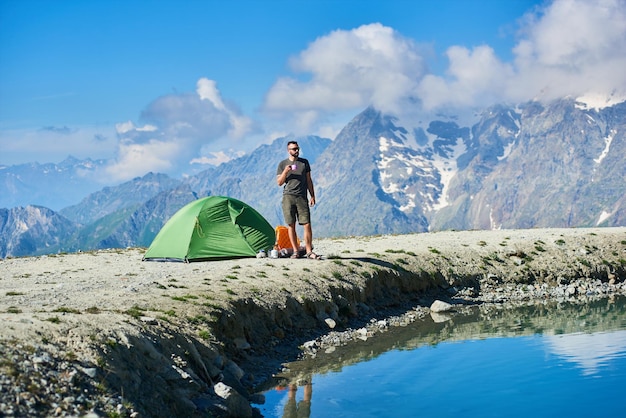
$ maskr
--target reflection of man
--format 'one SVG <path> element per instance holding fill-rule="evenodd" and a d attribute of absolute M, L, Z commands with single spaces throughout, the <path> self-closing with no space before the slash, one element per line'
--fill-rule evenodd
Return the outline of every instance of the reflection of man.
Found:
<path fill-rule="evenodd" d="M 304 399 L 296 404 L 296 397 L 297 387 L 294 383 L 289 385 L 288 400 L 284 409 L 283 418 L 309 418 L 310 416 L 312 389 L 311 383 L 306 383 L 304 386 Z"/>

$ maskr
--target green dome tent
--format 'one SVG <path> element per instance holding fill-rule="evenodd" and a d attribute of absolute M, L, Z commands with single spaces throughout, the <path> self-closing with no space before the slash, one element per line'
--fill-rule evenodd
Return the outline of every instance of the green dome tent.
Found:
<path fill-rule="evenodd" d="M 254 256 L 262 249 L 271 249 L 275 242 L 275 230 L 255 209 L 236 199 L 220 196 L 209 196 L 189 203 L 174 214 L 160 230 L 144 256 L 143 260 L 168 261 L 198 261 L 216 259 L 225 259 Z"/>

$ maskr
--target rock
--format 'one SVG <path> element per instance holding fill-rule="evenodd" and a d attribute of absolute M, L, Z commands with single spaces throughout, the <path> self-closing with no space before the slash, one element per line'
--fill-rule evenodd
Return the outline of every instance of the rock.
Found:
<path fill-rule="evenodd" d="M 247 418 L 252 418 L 252 409 L 247 399 L 234 390 L 232 387 L 228 386 L 221 382 L 214 385 L 214 390 L 217 395 L 226 401 L 226 404 L 228 415 L 232 417 Z"/>
<path fill-rule="evenodd" d="M 439 300 L 435 300 L 432 304 L 430 308 L 431 312 L 439 313 L 440 312 L 446 312 L 450 311 L 454 309 L 454 306 L 448 303 Z"/>
<path fill-rule="evenodd" d="M 439 313 L 430 311 L 432 312 L 430 314 L 433 321 L 433 322 L 438 323 L 442 323 L 447 321 L 451 319 L 451 316 L 444 314 Z"/>
<path fill-rule="evenodd" d="M 139 319 L 139 320 L 148 325 L 158 325 L 158 322 L 156 318 L 147 316 L 141 316 Z"/>
<path fill-rule="evenodd" d="M 334 329 L 336 325 L 336 322 L 331 318 L 326 318 L 324 321 L 330 329 Z"/>
<path fill-rule="evenodd" d="M 95 378 L 97 374 L 97 369 L 95 368 L 81 367 L 80 370 L 85 374 L 91 378 Z"/>
<path fill-rule="evenodd" d="M 248 350 L 252 347 L 251 346 L 245 338 L 243 338 L 239 337 L 241 338 L 236 338 L 233 340 L 237 349 L 242 350 Z"/>
<path fill-rule="evenodd" d="M 233 376 L 238 380 L 239 380 L 244 376 L 245 372 L 234 362 L 230 360 L 225 364 L 224 371 L 227 372 Z"/>

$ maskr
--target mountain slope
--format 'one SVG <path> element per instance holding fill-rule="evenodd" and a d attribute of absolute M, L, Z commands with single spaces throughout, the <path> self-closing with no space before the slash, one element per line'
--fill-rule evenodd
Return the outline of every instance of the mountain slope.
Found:
<path fill-rule="evenodd" d="M 384 190 L 385 175 L 381 175 L 379 164 L 386 158 L 381 153 L 381 146 L 389 151 L 388 144 L 393 143 L 401 147 L 404 142 L 400 136 L 403 132 L 402 128 L 397 128 L 391 120 L 372 108 L 368 108 L 349 123 L 320 157 L 312 170 L 313 179 L 316 184 L 319 205 L 313 211 L 314 232 L 319 236 L 364 235 L 387 233 L 398 233 L 406 230 L 423 231 L 427 228 L 427 221 L 420 212 L 408 214 L 400 210 L 402 203 L 398 197 Z M 404 165 L 403 161 L 396 156 L 383 165 L 389 170 L 400 171 L 394 165 Z"/>
<path fill-rule="evenodd" d="M 57 247 L 68 240 L 78 230 L 78 225 L 47 208 L 35 206 L 27 206 L 8 209 L 0 209 L 0 258 L 50 253 L 55 251 Z"/>
<path fill-rule="evenodd" d="M 626 103 L 598 111 L 581 109 L 571 98 L 544 105 L 534 102 L 522 107 L 519 115 L 520 127 L 505 156 L 500 157 L 490 170 L 482 171 L 472 165 L 460 173 L 450 194 L 456 198 L 458 210 L 445 218 L 439 213 L 436 226 L 444 229 L 451 226 L 448 219 L 455 219 L 455 227 L 466 229 L 521 228 L 544 227 L 617 226 L 626 224 L 623 214 L 623 205 L 626 192 L 626 142 L 624 136 L 626 125 Z M 482 172 L 480 188 L 473 188 L 474 181 Z"/>
<path fill-rule="evenodd" d="M 149 173 L 142 177 L 138 177 L 117 186 L 106 187 L 99 191 L 91 194 L 86 197 L 78 204 L 64 208 L 60 212 L 63 216 L 74 221 L 85 225 L 97 220 L 105 216 L 126 208 L 139 205 L 163 191 L 172 189 L 179 185 L 180 181 L 171 178 L 165 174 Z"/>

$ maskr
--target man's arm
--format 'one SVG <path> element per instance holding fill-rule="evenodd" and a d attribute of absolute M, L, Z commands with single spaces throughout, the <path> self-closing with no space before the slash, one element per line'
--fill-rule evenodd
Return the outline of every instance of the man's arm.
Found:
<path fill-rule="evenodd" d="M 282 186 L 286 181 L 288 175 L 291 168 L 289 165 L 287 165 L 280 174 L 277 175 L 277 182 L 278 186 Z"/>
<path fill-rule="evenodd" d="M 309 170 L 306 174 L 307 178 L 307 186 L 310 197 L 310 206 L 314 206 L 316 202 L 314 188 L 313 182 L 312 180 L 310 171 Z"/>

